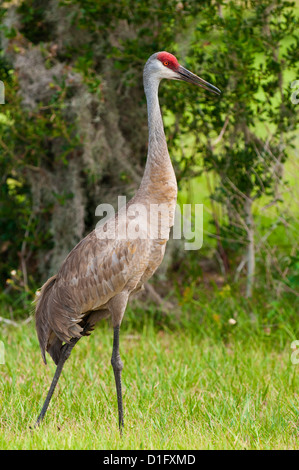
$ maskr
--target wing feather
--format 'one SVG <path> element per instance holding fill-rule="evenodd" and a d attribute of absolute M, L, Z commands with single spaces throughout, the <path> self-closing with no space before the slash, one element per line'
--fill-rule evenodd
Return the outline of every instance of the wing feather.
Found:
<path fill-rule="evenodd" d="M 147 257 L 147 245 L 146 240 L 139 239 L 133 240 L 116 240 L 98 239 L 94 230 L 72 250 L 64 262 L 56 277 L 56 281 L 50 293 L 50 301 L 51 311 L 48 318 L 49 324 L 60 340 L 68 342 L 71 337 L 80 337 L 83 329 L 79 324 L 88 312 L 99 309 L 118 293 L 125 289 L 132 290 L 139 280 L 144 268 L 139 259 Z"/>

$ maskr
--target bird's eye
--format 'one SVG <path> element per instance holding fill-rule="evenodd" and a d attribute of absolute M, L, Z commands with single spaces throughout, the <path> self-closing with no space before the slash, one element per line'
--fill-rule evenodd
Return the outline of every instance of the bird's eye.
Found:
<path fill-rule="evenodd" d="M 169 63 L 168 61 L 164 61 L 163 63 L 166 67 L 167 65 L 168 67 Z"/>

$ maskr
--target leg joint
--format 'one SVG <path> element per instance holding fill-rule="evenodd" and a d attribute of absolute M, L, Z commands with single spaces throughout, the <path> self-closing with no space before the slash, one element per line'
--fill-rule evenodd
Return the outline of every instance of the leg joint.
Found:
<path fill-rule="evenodd" d="M 115 356 L 113 355 L 112 354 L 111 362 L 113 369 L 117 371 L 122 371 L 123 367 L 123 363 L 121 359 L 119 354 Z"/>

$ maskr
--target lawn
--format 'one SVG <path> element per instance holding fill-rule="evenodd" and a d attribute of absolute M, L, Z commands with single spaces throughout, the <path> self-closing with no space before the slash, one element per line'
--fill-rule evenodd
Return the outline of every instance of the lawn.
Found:
<path fill-rule="evenodd" d="M 125 427 L 123 437 L 119 435 L 117 424 L 117 405 L 113 373 L 110 361 L 112 346 L 112 329 L 108 322 L 101 324 L 90 337 L 82 339 L 75 348 L 65 367 L 44 421 L 38 429 L 31 429 L 40 410 L 55 369 L 49 357 L 48 366 L 43 366 L 33 322 L 17 327 L 3 328 L 1 338 L 5 347 L 5 364 L 0 364 L 1 401 L 0 422 L 0 449 L 234 449 L 298 449 L 299 419 L 299 366 L 291 362 L 291 342 L 298 337 L 297 311 L 284 301 L 263 308 L 248 306 L 248 311 L 235 300 L 220 293 L 217 302 L 204 303 L 202 311 L 195 302 L 181 306 L 181 318 L 172 323 L 165 320 L 165 327 L 155 325 L 161 323 L 156 314 L 147 312 L 142 319 L 140 307 L 134 312 L 130 309 L 121 329 L 121 356 L 124 363 L 123 378 L 125 417 Z"/>

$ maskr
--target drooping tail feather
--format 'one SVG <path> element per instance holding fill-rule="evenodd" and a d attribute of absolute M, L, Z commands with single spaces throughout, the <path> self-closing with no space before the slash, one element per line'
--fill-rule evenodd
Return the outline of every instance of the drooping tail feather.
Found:
<path fill-rule="evenodd" d="M 62 342 L 52 331 L 52 333 L 49 340 L 47 350 L 56 365 L 58 364 L 60 357 L 62 349 Z"/>
<path fill-rule="evenodd" d="M 49 295 L 51 294 L 51 290 L 56 280 L 56 274 L 50 278 L 48 280 L 42 287 L 39 295 L 36 299 L 35 319 L 36 325 L 37 335 L 38 337 L 42 355 L 45 365 L 46 361 L 45 353 L 52 330 L 49 323 L 48 316 L 48 305 Z"/>

